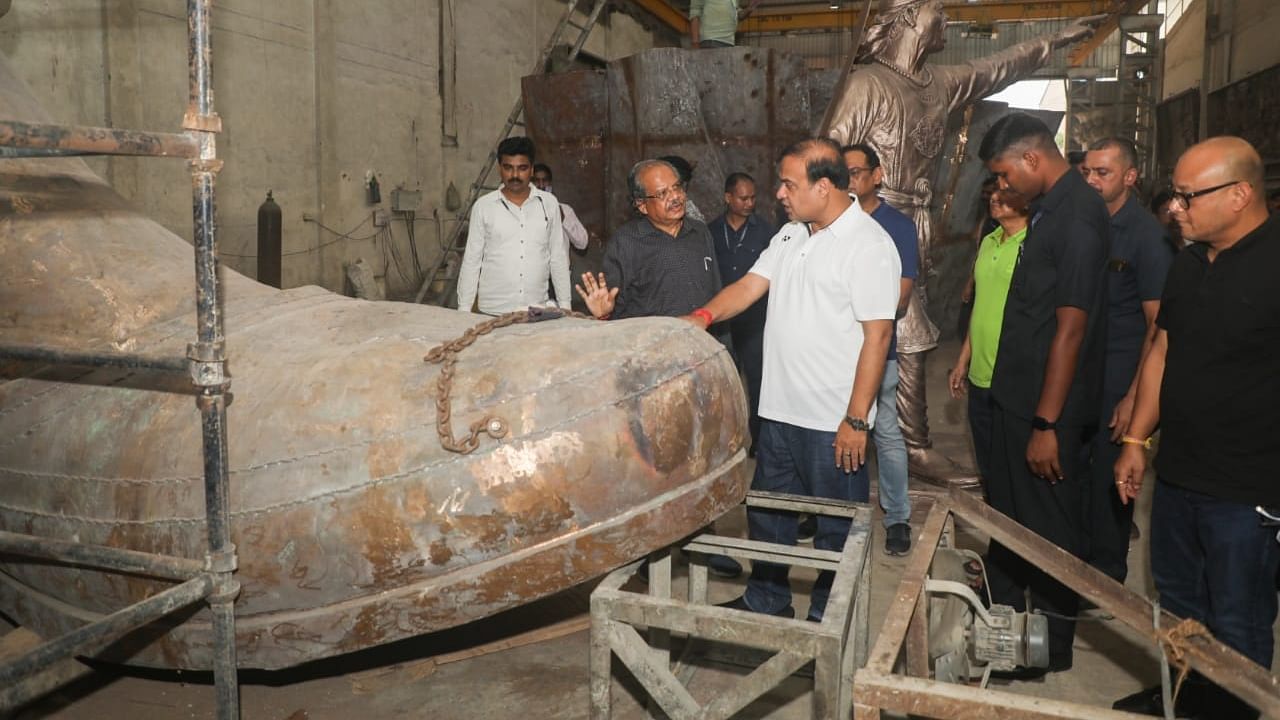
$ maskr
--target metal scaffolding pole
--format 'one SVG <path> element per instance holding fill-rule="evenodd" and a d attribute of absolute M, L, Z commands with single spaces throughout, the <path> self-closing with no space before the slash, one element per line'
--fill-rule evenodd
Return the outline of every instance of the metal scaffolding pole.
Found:
<path fill-rule="evenodd" d="M 14 344 L 0 345 L 0 359 L 46 364 L 188 373 L 197 390 L 196 404 L 201 416 L 208 550 L 202 561 L 0 531 L 0 552 L 185 582 L 49 641 L 0 667 L 0 710 L 8 710 L 55 687 L 61 675 L 49 671 L 57 661 L 97 650 L 128 632 L 204 598 L 211 608 L 214 647 L 213 666 L 218 720 L 238 720 L 239 712 L 234 606 L 240 587 L 234 575 L 237 565 L 236 546 L 231 542 L 226 411 L 229 383 L 226 362 L 222 291 L 217 270 L 215 179 L 223 163 L 217 158 L 215 137 L 222 125 L 213 107 L 210 0 L 187 0 L 189 100 L 181 134 L 24 123 L 0 119 L 0 150 L 11 156 L 53 156 L 71 154 L 130 155 L 189 158 L 192 177 L 196 307 L 196 338 L 183 358 Z"/>

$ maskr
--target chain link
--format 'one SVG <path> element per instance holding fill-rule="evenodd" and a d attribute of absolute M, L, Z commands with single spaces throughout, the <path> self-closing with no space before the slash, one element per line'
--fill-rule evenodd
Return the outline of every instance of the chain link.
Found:
<path fill-rule="evenodd" d="M 436 428 L 442 447 L 448 451 L 463 454 L 471 453 L 478 447 L 480 434 L 485 433 L 495 440 L 505 437 L 509 431 L 509 426 L 505 419 L 493 414 L 487 415 L 471 423 L 467 434 L 458 439 L 452 433 L 451 398 L 458 354 L 482 337 L 498 329 L 514 325 L 554 319 L 567 316 L 589 320 L 592 316 L 572 311 L 535 307 L 531 307 L 527 310 L 507 313 L 482 322 L 466 330 L 461 336 L 432 348 L 424 358 L 424 362 L 441 365 L 441 371 L 436 382 Z"/>

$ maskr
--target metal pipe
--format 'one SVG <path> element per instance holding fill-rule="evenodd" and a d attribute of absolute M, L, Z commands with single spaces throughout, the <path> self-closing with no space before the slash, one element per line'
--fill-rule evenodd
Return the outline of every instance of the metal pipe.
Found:
<path fill-rule="evenodd" d="M 7 688 L 51 666 L 58 661 L 80 654 L 89 654 L 98 648 L 150 622 L 205 598 L 214 587 L 214 577 L 206 574 L 192 579 L 51 640 L 6 664 L 0 666 L 0 687 Z"/>
<path fill-rule="evenodd" d="M 187 376 L 190 362 L 185 358 L 104 351 L 84 352 L 63 350 L 41 345 L 0 344 L 0 360 L 10 360 L 57 365 L 68 365 L 103 368 L 117 368 L 131 370 L 146 370 L 177 374 Z"/>
<path fill-rule="evenodd" d="M 204 562 L 184 558 L 174 557 L 98 545 L 40 537 L 4 531 L 0 531 L 0 552 L 145 576 L 183 581 L 195 577 L 204 571 Z"/>
<path fill-rule="evenodd" d="M 199 155 L 198 141 L 186 134 L 149 132 L 100 127 L 26 123 L 14 121 L 0 121 L 0 147 L 20 148 L 27 154 L 65 155 L 70 152 L 87 154 L 193 158 Z"/>
<path fill-rule="evenodd" d="M 188 350 L 194 362 L 193 377 L 202 390 L 196 401 L 201 413 L 209 565 L 216 573 L 210 604 L 213 617 L 215 698 L 218 720 L 239 720 L 239 708 L 234 605 L 240 586 L 233 576 L 236 565 L 236 551 L 230 535 L 229 487 L 226 418 L 225 346 L 221 289 L 217 269 L 215 178 L 221 164 L 217 159 L 214 136 L 220 129 L 220 121 L 213 111 L 210 0 L 187 0 L 189 39 L 189 106 L 183 125 L 200 140 L 200 160 L 192 162 L 193 206 L 197 303 L 197 342 Z"/>

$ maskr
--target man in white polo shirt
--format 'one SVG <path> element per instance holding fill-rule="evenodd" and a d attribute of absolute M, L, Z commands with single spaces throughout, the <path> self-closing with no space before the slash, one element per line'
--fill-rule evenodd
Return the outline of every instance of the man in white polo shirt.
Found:
<path fill-rule="evenodd" d="M 459 272 L 457 288 L 460 310 L 470 312 L 477 298 L 480 313 L 495 315 L 549 303 L 548 279 L 554 288 L 556 304 L 567 309 L 571 305 L 568 251 L 563 235 L 560 205 L 555 196 L 531 186 L 535 150 L 533 142 L 524 136 L 503 139 L 497 150 L 501 187 L 477 199 L 471 211 L 467 243 Z"/>
<path fill-rule="evenodd" d="M 768 292 L 760 411 L 761 425 L 753 489 L 866 502 L 870 481 L 864 468 L 868 431 L 875 421 L 875 402 L 884 369 L 900 292 L 901 263 L 889 234 L 848 196 L 849 175 L 838 145 L 829 139 L 809 139 L 787 148 L 780 161 L 778 198 L 792 221 L 776 234 L 749 273 L 685 318 L 703 327 L 734 317 Z M 745 594 L 724 606 L 793 618 L 787 567 L 756 561 Z M 748 509 L 750 539 L 790 545 L 796 544 L 797 515 L 783 511 Z M 815 548 L 841 551 L 850 526 L 850 520 L 819 516 Z M 834 573 L 823 571 L 812 591 L 808 619 L 821 620 Z"/>

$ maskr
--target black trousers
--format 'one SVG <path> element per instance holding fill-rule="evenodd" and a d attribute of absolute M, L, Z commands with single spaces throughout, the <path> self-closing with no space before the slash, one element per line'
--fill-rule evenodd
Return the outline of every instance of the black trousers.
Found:
<path fill-rule="evenodd" d="M 760 419 L 758 413 L 763 361 L 763 322 L 750 321 L 732 324 L 733 349 L 736 363 L 746 382 L 746 391 L 749 408 L 749 428 L 752 446 L 757 443 L 760 431 Z"/>
<path fill-rule="evenodd" d="M 1084 460 L 1090 467 L 1091 482 L 1085 499 L 1084 538 L 1086 543 L 1085 556 L 1091 565 L 1123 584 L 1126 579 L 1130 529 L 1133 517 L 1135 501 L 1125 504 L 1121 502 L 1114 483 L 1114 466 L 1121 453 L 1121 446 L 1111 442 L 1111 430 L 1107 425 L 1116 406 L 1126 393 L 1136 371 L 1139 359 L 1136 353 L 1121 354 L 1109 353 L 1106 360 L 1103 388 L 1103 410 L 1098 428 L 1083 448 Z"/>
<path fill-rule="evenodd" d="M 987 499 L 991 506 L 1053 543 L 1079 557 L 1083 551 L 1082 520 L 1085 492 L 1089 482 L 1088 468 L 1081 468 L 1081 450 L 1085 428 L 1058 427 L 1057 433 L 1063 480 L 1052 483 L 1033 475 L 1026 461 L 1026 451 L 1032 432 L 1031 421 L 1015 416 L 995 402 L 992 419 L 991 472 L 986 484 Z M 987 567 L 993 601 L 1011 606 L 1020 611 L 1028 610 L 1024 593 L 1030 590 L 1032 608 L 1067 617 L 1075 617 L 1079 599 L 1075 592 L 993 540 L 988 549 Z M 1056 670 L 1071 666 L 1075 622 L 1051 615 L 1048 620 L 1050 640 L 1050 663 Z"/>

